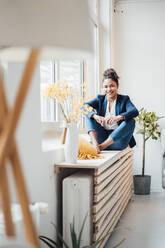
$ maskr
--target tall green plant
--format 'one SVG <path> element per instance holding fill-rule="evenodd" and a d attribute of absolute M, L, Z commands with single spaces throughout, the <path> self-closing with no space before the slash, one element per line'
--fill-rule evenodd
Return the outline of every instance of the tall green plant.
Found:
<path fill-rule="evenodd" d="M 158 120 L 162 118 L 164 118 L 164 116 L 159 117 L 157 116 L 156 116 L 155 112 L 147 112 L 147 110 L 143 108 L 139 110 L 139 114 L 135 119 L 136 121 L 139 125 L 139 129 L 137 133 L 140 134 L 142 134 L 143 138 L 143 146 L 142 163 L 142 176 L 144 176 L 145 168 L 145 149 L 147 140 L 151 139 L 156 140 L 160 137 L 160 134 Z"/>
<path fill-rule="evenodd" d="M 85 217 L 79 233 L 78 236 L 75 229 L 74 219 L 73 217 L 73 222 L 74 223 L 70 224 L 70 232 L 72 244 L 72 248 L 96 248 L 105 238 L 111 234 L 113 233 L 111 232 L 109 232 L 102 237 L 102 238 L 91 245 L 85 246 L 81 246 L 82 236 L 83 231 L 85 223 L 87 216 L 86 214 L 86 217 Z M 39 236 L 39 239 L 43 241 L 49 248 L 61 248 L 61 247 L 57 242 L 53 240 L 48 237 L 44 236 Z M 67 243 L 63 238 L 59 231 L 57 230 L 56 226 L 52 223 L 55 228 L 56 228 L 57 234 L 57 235 L 65 248 L 70 248 Z M 111 248 L 116 248 L 120 246 L 125 239 L 122 239 L 117 245 Z"/>

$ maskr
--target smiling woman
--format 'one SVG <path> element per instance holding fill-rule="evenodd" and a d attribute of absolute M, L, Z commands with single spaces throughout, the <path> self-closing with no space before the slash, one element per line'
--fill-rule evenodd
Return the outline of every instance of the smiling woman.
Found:
<path fill-rule="evenodd" d="M 133 134 L 135 126 L 135 121 L 136 120 L 132 119 L 138 115 L 138 111 L 130 100 L 129 96 L 125 95 L 118 95 L 119 82 L 118 81 L 119 77 L 114 69 L 111 68 L 105 71 L 103 75 L 103 87 L 104 95 L 97 95 L 97 97 L 92 100 L 87 102 L 89 106 L 93 107 L 93 109 L 86 117 L 86 127 L 91 138 L 92 142 L 96 147 L 98 153 L 103 150 L 120 150 L 125 149 L 129 144 L 131 148 L 134 147 L 136 143 Z"/>

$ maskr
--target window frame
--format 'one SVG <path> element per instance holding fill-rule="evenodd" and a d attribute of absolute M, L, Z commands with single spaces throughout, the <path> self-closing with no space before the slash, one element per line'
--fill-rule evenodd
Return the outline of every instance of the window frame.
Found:
<path fill-rule="evenodd" d="M 95 25 L 96 29 L 96 33 L 95 40 L 96 48 L 94 58 L 95 62 L 93 64 L 95 76 L 94 80 L 95 82 L 95 91 L 93 92 L 93 96 L 94 96 L 100 92 L 100 79 L 102 74 L 101 61 L 101 48 L 102 50 L 101 43 L 101 28 L 102 26 L 100 20 L 100 0 L 96 0 L 96 11 L 90 9 L 90 17 L 93 24 Z M 56 105 L 56 121 L 41 122 L 42 129 L 44 130 L 48 130 L 52 129 L 54 131 L 60 128 L 61 123 L 60 120 L 59 115 L 59 111 L 58 104 L 54 104 Z M 82 60 L 82 66 L 83 68 L 81 72 L 82 76 L 82 82 L 84 81 L 88 82 L 88 79 L 86 75 L 87 73 L 87 68 L 86 61 Z M 86 89 L 89 90 L 91 92 L 93 89 L 93 85 L 90 85 L 90 87 Z M 82 130 L 84 130 L 84 119 L 82 122 Z M 58 71 L 57 74 L 59 73 Z"/>
<path fill-rule="evenodd" d="M 58 102 L 55 102 L 54 100 L 54 120 L 50 121 L 42 121 L 41 119 L 41 124 L 42 132 L 50 131 L 52 130 L 53 132 L 58 130 L 57 129 L 63 128 L 62 127 L 62 121 L 60 117 L 61 115 L 59 106 Z M 60 61 L 73 61 L 68 59 L 63 59 L 61 60 L 54 60 L 50 61 L 53 63 L 54 70 L 53 68 L 53 81 L 56 82 L 60 80 L 60 67 L 59 65 Z M 84 62 L 83 60 L 79 60 L 77 59 L 80 63 L 80 85 L 83 81 L 84 83 Z"/>

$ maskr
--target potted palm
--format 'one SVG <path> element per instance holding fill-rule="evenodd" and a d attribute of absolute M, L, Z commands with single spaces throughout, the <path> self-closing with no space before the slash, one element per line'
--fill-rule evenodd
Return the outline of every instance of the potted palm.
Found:
<path fill-rule="evenodd" d="M 160 136 L 160 133 L 158 121 L 160 119 L 165 117 L 161 116 L 161 117 L 156 116 L 155 112 L 147 112 L 147 110 L 143 108 L 139 110 L 139 114 L 135 119 L 138 124 L 138 127 L 139 129 L 137 133 L 141 134 L 143 138 L 143 142 L 142 143 L 143 147 L 142 154 L 142 174 L 140 175 L 134 175 L 133 179 L 134 183 L 134 193 L 140 195 L 145 195 L 150 194 L 151 176 L 149 175 L 145 175 L 145 151 L 146 143 L 149 139 L 158 140 Z"/>

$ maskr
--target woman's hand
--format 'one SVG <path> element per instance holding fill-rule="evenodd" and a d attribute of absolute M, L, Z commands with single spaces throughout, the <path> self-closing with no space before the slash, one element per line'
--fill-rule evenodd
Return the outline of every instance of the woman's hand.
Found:
<path fill-rule="evenodd" d="M 121 115 L 117 115 L 119 116 L 115 116 L 107 117 L 105 120 L 108 125 L 112 125 L 117 122 L 124 119 L 125 118 Z"/>
<path fill-rule="evenodd" d="M 105 117 L 94 114 L 92 117 L 102 126 L 104 126 Z"/>

